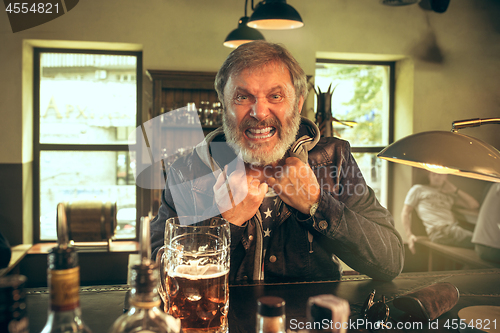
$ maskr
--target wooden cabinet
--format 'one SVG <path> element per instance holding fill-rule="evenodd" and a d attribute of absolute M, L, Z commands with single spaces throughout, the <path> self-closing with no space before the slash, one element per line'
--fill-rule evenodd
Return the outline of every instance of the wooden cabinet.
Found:
<path fill-rule="evenodd" d="M 189 129 L 196 126 L 189 123 L 170 122 L 167 113 L 185 106 L 189 103 L 194 103 L 197 109 L 201 108 L 203 112 L 204 108 L 216 109 L 213 103 L 218 103 L 218 97 L 214 87 L 216 72 L 196 72 L 180 71 L 146 70 L 148 78 L 146 96 L 148 107 L 148 119 L 154 119 L 164 114 L 165 122 L 161 124 L 161 134 L 159 142 L 150 146 L 153 152 L 160 150 L 168 152 L 167 156 L 175 150 L 174 146 L 180 143 L 185 147 L 194 146 L 200 141 L 200 135 L 191 135 Z M 142 217 L 150 211 L 156 216 L 161 200 L 161 189 L 151 189 L 144 196 Z M 202 128 L 205 135 L 219 126 L 214 120 L 211 125 L 202 123 Z M 154 184 L 161 183 L 161 174 L 152 174 Z"/>
<path fill-rule="evenodd" d="M 162 107 L 165 112 L 185 106 L 189 103 L 194 102 L 198 108 L 202 101 L 207 101 L 211 104 L 219 101 L 214 87 L 214 83 L 216 72 L 197 72 L 175 71 L 149 70 L 146 72 L 152 83 L 152 97 L 153 101 L 152 118 L 162 113 Z"/>

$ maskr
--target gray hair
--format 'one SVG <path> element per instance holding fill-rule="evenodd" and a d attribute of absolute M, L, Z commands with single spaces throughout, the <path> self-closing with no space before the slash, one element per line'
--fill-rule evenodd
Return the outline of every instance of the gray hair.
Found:
<path fill-rule="evenodd" d="M 292 83 L 294 87 L 297 101 L 302 96 L 305 100 L 308 92 L 307 85 L 307 79 L 303 70 L 289 51 L 279 44 L 271 43 L 261 40 L 243 44 L 231 52 L 217 73 L 215 80 L 215 88 L 218 94 L 219 100 L 225 108 L 224 97 L 224 89 L 230 76 L 239 74 L 246 69 L 260 68 L 268 64 L 274 63 L 281 64 L 289 71 Z"/>

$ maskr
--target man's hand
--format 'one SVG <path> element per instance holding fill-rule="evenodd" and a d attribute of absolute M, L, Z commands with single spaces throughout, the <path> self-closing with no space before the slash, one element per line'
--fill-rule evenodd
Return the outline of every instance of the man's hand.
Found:
<path fill-rule="evenodd" d="M 305 214 L 309 214 L 311 206 L 319 201 L 320 195 L 320 188 L 317 180 L 312 170 L 309 165 L 305 164 L 299 159 L 295 157 L 289 157 L 286 160 L 281 171 L 275 172 L 275 176 L 267 179 L 267 183 L 269 184 L 285 203 Z"/>
<path fill-rule="evenodd" d="M 224 170 L 219 176 L 216 183 L 213 188 L 216 203 L 223 218 L 233 224 L 241 226 L 255 215 L 263 200 L 268 189 L 268 185 L 247 174 L 244 170 L 236 170 L 228 177 L 226 183 L 227 165 Z"/>
<path fill-rule="evenodd" d="M 413 234 L 412 233 L 409 237 L 408 235 L 408 246 L 411 253 L 414 254 L 416 253 L 415 246 L 415 242 L 417 241 L 417 237 Z"/>

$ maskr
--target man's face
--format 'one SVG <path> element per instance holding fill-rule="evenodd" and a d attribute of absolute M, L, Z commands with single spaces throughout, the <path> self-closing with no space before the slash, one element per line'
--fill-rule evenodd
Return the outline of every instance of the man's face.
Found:
<path fill-rule="evenodd" d="M 430 172 L 429 175 L 429 184 L 434 187 L 441 187 L 447 179 L 447 174 L 441 174 Z"/>
<path fill-rule="evenodd" d="M 304 102 L 302 96 L 297 102 L 294 88 L 288 70 L 280 64 L 270 64 L 261 68 L 244 70 L 238 75 L 230 76 L 224 90 L 225 111 L 224 115 L 224 130 L 228 144 L 238 152 L 242 153 L 244 162 L 262 166 L 274 164 L 283 158 L 288 149 L 294 141 L 300 124 L 300 111 Z"/>

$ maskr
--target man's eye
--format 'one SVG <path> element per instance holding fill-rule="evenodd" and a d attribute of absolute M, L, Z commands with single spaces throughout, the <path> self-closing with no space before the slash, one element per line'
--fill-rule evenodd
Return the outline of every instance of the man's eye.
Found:
<path fill-rule="evenodd" d="M 243 103 L 241 104 L 248 103 L 250 100 L 249 96 L 245 95 L 237 95 L 235 99 L 237 103 Z"/>
<path fill-rule="evenodd" d="M 270 100 L 273 102 L 279 102 L 283 100 L 283 96 L 279 94 L 274 94 L 270 95 Z"/>

